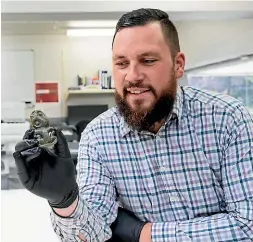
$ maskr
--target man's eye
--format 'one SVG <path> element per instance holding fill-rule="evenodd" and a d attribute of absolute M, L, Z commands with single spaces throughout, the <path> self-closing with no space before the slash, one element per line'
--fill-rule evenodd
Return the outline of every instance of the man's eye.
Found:
<path fill-rule="evenodd" d="M 117 62 L 116 65 L 120 67 L 123 67 L 127 65 L 129 63 L 125 62 Z"/>
<path fill-rule="evenodd" d="M 153 59 L 144 59 L 143 62 L 145 64 L 152 64 L 157 60 Z"/>

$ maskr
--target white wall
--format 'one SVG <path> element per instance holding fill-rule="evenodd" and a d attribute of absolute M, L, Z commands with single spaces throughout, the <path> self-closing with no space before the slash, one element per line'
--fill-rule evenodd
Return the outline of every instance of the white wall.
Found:
<path fill-rule="evenodd" d="M 244 19 L 246 20 L 223 21 L 185 22 L 178 27 L 180 35 L 180 39 L 182 50 L 186 53 L 187 61 L 187 68 L 192 68 L 229 59 L 235 58 L 239 56 L 253 53 L 253 19 Z"/>
<path fill-rule="evenodd" d="M 86 38 L 82 37 L 76 38 L 71 38 L 64 36 L 2 36 L 2 49 L 33 49 L 35 52 L 35 75 L 36 81 L 44 82 L 45 81 L 59 81 L 63 93 L 70 86 L 77 85 L 77 75 L 93 76 L 97 74 L 97 70 L 102 68 L 107 69 L 111 69 L 111 45 L 112 37 L 93 37 Z M 186 68 L 191 68 L 244 55 L 253 53 L 253 19 L 247 20 L 216 21 L 200 21 L 182 22 L 176 24 L 178 29 L 182 51 L 186 53 Z M 38 104 L 35 108 L 43 108 L 46 113 L 51 117 L 56 117 L 65 116 L 65 105 L 64 103 L 55 105 L 43 104 Z"/>
<path fill-rule="evenodd" d="M 36 108 L 42 109 L 50 117 L 60 117 L 65 116 L 65 106 L 63 102 L 68 86 L 77 86 L 77 75 L 97 76 L 98 69 L 111 69 L 111 41 L 112 37 L 94 38 L 69 38 L 65 36 L 2 36 L 2 49 L 33 49 L 35 54 L 35 81 L 39 82 L 54 81 L 58 81 L 61 91 L 61 103 L 57 104 L 48 103 L 42 104 L 36 104 Z M 27 113 L 31 113 L 29 109 Z"/>

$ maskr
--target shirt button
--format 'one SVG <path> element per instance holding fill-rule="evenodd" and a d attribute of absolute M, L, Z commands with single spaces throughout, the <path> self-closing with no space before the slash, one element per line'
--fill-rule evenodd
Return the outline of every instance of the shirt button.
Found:
<path fill-rule="evenodd" d="M 171 202 L 175 202 L 179 200 L 178 195 L 175 194 L 170 196 L 170 200 Z"/>
<path fill-rule="evenodd" d="M 166 167 L 161 167 L 162 171 L 165 172 L 167 171 Z"/>

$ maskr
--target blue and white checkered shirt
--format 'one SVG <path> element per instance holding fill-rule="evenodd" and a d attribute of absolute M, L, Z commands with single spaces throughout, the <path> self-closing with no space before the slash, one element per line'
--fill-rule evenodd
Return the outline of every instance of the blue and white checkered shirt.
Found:
<path fill-rule="evenodd" d="M 223 95 L 215 95 L 188 87 L 178 87 L 177 97 L 172 113 L 156 135 L 146 131 L 138 133 L 130 128 L 119 114 L 117 108 L 110 109 L 92 121 L 83 132 L 79 148 L 78 165 L 78 181 L 80 192 L 79 204 L 70 218 L 63 218 L 52 212 L 51 217 L 54 229 L 62 241 L 82 241 L 77 235 L 81 234 L 90 242 L 105 241 L 111 237 L 110 225 L 116 218 L 119 204 L 129 210 L 133 211 L 140 220 L 152 222 L 152 242 L 199 241 L 253 241 L 253 121 L 246 109 L 240 102 L 231 97 Z"/>

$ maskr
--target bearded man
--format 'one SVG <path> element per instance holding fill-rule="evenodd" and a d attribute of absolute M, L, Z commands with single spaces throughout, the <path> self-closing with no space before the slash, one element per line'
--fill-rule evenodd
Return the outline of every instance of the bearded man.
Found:
<path fill-rule="evenodd" d="M 76 181 L 74 166 L 65 139 L 60 132 L 56 131 L 57 139 L 56 150 L 58 155 L 52 157 L 45 149 L 34 160 L 27 162 L 20 152 L 37 145 L 36 142 L 24 142 L 14 154 L 19 173 L 20 179 L 28 190 L 48 200 L 49 204 L 52 208 L 51 217 L 54 230 L 62 241 L 78 241 L 101 242 L 108 240 L 132 242 L 217 241 L 251 241 L 253 236 L 253 122 L 247 110 L 240 102 L 229 96 L 211 94 L 194 88 L 180 86 L 178 80 L 184 75 L 185 55 L 180 50 L 177 30 L 164 11 L 155 9 L 138 9 L 123 15 L 118 21 L 112 47 L 113 76 L 115 83 L 115 98 L 117 106 L 108 110 L 93 120 L 83 131 L 79 149 Z M 24 139 L 33 138 L 30 132 Z"/>

